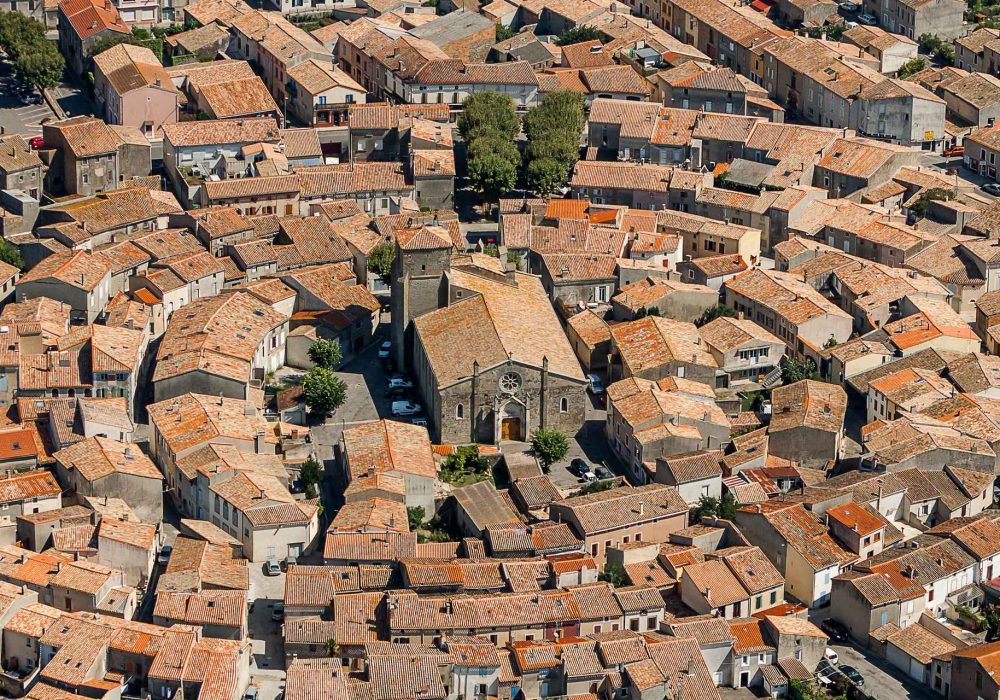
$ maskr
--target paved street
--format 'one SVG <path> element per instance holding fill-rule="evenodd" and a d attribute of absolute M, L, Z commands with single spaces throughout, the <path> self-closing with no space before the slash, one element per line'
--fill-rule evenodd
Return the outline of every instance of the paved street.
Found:
<path fill-rule="evenodd" d="M 249 618 L 249 630 L 252 641 L 252 682 L 258 686 L 261 700 L 274 700 L 283 689 L 285 676 L 282 637 L 282 623 L 271 620 L 275 604 L 284 600 L 285 573 L 278 576 L 266 576 L 263 572 L 263 565 L 259 562 L 250 562 L 249 567 L 251 585 L 256 600 Z"/>

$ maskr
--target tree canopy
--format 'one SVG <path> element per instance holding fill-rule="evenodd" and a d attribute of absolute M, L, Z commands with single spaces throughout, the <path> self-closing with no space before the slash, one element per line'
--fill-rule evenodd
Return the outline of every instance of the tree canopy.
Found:
<path fill-rule="evenodd" d="M 513 141 L 520 130 L 520 123 L 510 96 L 492 91 L 486 91 L 469 96 L 463 104 L 464 110 L 458 121 L 459 129 L 467 147 L 467 174 L 471 183 L 487 202 L 494 202 L 516 186 L 521 155 Z"/>
<path fill-rule="evenodd" d="M 815 362 L 810 358 L 799 360 L 786 355 L 781 361 L 782 380 L 784 384 L 791 384 L 806 379 L 820 379 Z"/>
<path fill-rule="evenodd" d="M 581 95 L 567 91 L 558 91 L 547 94 L 540 104 L 530 110 L 525 118 L 525 130 L 528 137 L 528 146 L 526 150 L 526 184 L 540 196 L 547 196 L 564 185 L 580 154 L 580 134 L 584 127 L 584 100 Z"/>
<path fill-rule="evenodd" d="M 596 28 L 591 26 L 577 26 L 565 30 L 558 38 L 556 42 L 558 46 L 565 46 L 586 41 L 599 40 L 601 35 Z"/>
<path fill-rule="evenodd" d="M 368 270 L 379 277 L 384 283 L 388 284 L 390 280 L 391 270 L 396 254 L 396 247 L 390 241 L 383 241 L 375 246 L 368 254 L 367 265 Z"/>
<path fill-rule="evenodd" d="M 482 195 L 487 202 L 496 202 L 505 193 L 513 189 L 517 182 L 517 164 L 493 152 L 485 152 L 477 157 L 469 160 L 468 169 L 468 176 L 473 185 Z"/>
<path fill-rule="evenodd" d="M 0 238 L 0 260 L 23 270 L 24 264 L 22 256 L 18 247 L 4 239 Z"/>
<path fill-rule="evenodd" d="M 56 45 L 46 39 L 44 26 L 35 19 L 16 12 L 0 12 L 0 46 L 7 55 L 18 80 L 27 85 L 35 85 L 44 89 L 57 85 L 63 76 L 65 62 Z"/>
<path fill-rule="evenodd" d="M 512 141 L 519 131 L 520 127 L 512 99 L 507 95 L 492 91 L 484 91 L 469 96 L 463 103 L 463 111 L 458 119 L 458 127 L 463 139 L 468 142 L 474 138 L 473 133 L 482 134 L 483 130 L 494 133 L 506 141 Z"/>
<path fill-rule="evenodd" d="M 566 434 L 556 429 L 546 428 L 539 428 L 531 434 L 531 443 L 532 449 L 546 471 L 554 464 L 565 457 L 569 449 L 569 442 Z"/>
<path fill-rule="evenodd" d="M 347 385 L 330 370 L 320 367 L 315 367 L 307 373 L 302 385 L 305 402 L 310 411 L 317 414 L 331 414 L 346 401 Z"/>
<path fill-rule="evenodd" d="M 708 309 L 695 321 L 695 325 L 699 327 L 703 326 L 720 317 L 736 317 L 736 312 L 730 308 L 719 304 Z"/>
<path fill-rule="evenodd" d="M 310 456 L 303 463 L 300 468 L 299 479 L 306 491 L 307 498 L 316 498 L 318 494 L 318 486 L 322 483 L 324 476 L 323 469 L 317 460 Z"/>
<path fill-rule="evenodd" d="M 898 77 L 904 79 L 925 69 L 928 64 L 925 58 L 918 56 L 904 63 L 898 72 Z"/>
<path fill-rule="evenodd" d="M 308 356 L 314 365 L 330 370 L 332 370 L 339 366 L 343 359 L 343 355 L 338 341 L 320 338 L 313 342 L 308 349 Z"/>

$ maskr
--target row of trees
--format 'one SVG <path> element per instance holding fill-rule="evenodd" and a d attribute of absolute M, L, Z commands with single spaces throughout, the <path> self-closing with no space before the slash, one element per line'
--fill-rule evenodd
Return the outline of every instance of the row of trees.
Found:
<path fill-rule="evenodd" d="M 541 104 L 531 109 L 524 120 L 524 128 L 529 140 L 523 159 L 515 141 L 522 128 L 511 97 L 497 92 L 483 92 L 471 96 L 464 102 L 464 110 L 458 121 L 459 130 L 467 146 L 467 169 L 470 180 L 486 201 L 492 202 L 516 187 L 523 163 L 526 185 L 541 196 L 548 195 L 563 185 L 579 157 L 581 132 L 584 124 L 583 97 L 567 91 L 547 94 Z"/>
<path fill-rule="evenodd" d="M 0 46 L 8 56 L 16 76 L 22 83 L 46 88 L 56 86 L 62 78 L 65 62 L 56 45 L 46 39 L 44 26 L 34 19 L 16 12 L 0 12 Z"/>
<path fill-rule="evenodd" d="M 531 109 L 526 116 L 524 124 L 529 143 L 526 152 L 525 176 L 528 187 L 541 196 L 547 196 L 566 183 L 567 177 L 579 158 L 580 148 L 580 134 L 584 127 L 584 96 L 567 91 L 560 91 L 546 95 L 541 104 Z"/>
<path fill-rule="evenodd" d="M 458 126 L 467 150 L 467 172 L 473 185 L 487 201 L 495 201 L 503 194 L 513 189 L 516 185 L 521 155 L 514 141 L 520 130 L 520 124 L 510 97 L 504 94 L 490 91 L 472 95 L 464 102 L 464 110 L 458 121 Z"/>

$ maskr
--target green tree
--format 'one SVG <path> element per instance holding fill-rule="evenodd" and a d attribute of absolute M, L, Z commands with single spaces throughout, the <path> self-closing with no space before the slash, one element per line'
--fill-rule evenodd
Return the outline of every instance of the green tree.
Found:
<path fill-rule="evenodd" d="M 521 161 L 521 156 L 517 147 L 512 141 L 503 139 L 492 131 L 485 131 L 473 138 L 467 149 L 469 160 L 473 161 L 485 157 L 497 157 L 507 161 L 516 169 Z"/>
<path fill-rule="evenodd" d="M 1 260 L 20 269 L 24 268 L 24 262 L 22 256 L 18 247 L 4 239 L 0 238 L 0 260 Z"/>
<path fill-rule="evenodd" d="M 932 201 L 946 201 L 955 199 L 955 191 L 944 188 L 934 187 L 924 191 L 918 196 L 917 201 L 912 204 L 908 209 L 915 215 L 921 218 L 925 217 Z"/>
<path fill-rule="evenodd" d="M 320 338 L 313 342 L 308 349 L 308 356 L 311 362 L 316 366 L 324 368 L 329 370 L 333 370 L 339 366 L 343 359 L 342 352 L 338 341 Z"/>
<path fill-rule="evenodd" d="M 495 28 L 495 41 L 498 43 L 509 39 L 515 37 L 515 32 L 508 27 L 498 22 Z"/>
<path fill-rule="evenodd" d="M 716 515 L 720 518 L 727 520 L 732 520 L 736 517 L 736 513 L 739 505 L 732 494 L 728 491 L 720 498 Z"/>
<path fill-rule="evenodd" d="M 530 139 L 542 138 L 545 133 L 553 131 L 567 131 L 579 134 L 585 125 L 584 108 L 584 99 L 582 95 L 566 90 L 561 90 L 546 94 L 541 103 L 529 111 L 525 118 L 525 131 Z"/>
<path fill-rule="evenodd" d="M 601 37 L 597 29 L 591 26 L 577 26 L 565 30 L 558 38 L 556 42 L 558 46 L 565 46 L 586 41 L 599 40 Z"/>
<path fill-rule="evenodd" d="M 720 502 L 718 498 L 706 495 L 702 495 L 695 507 L 693 514 L 695 522 L 699 522 L 702 517 L 714 516 L 718 514 Z"/>
<path fill-rule="evenodd" d="M 328 656 L 332 658 L 337 656 L 339 652 L 340 646 L 338 642 L 335 639 L 331 638 L 326 641 L 325 645 Z"/>
<path fill-rule="evenodd" d="M 462 112 L 458 120 L 458 126 L 463 139 L 470 141 L 474 132 L 481 135 L 485 131 L 493 133 L 507 141 L 512 141 L 520 130 L 520 125 L 513 101 L 508 95 L 492 91 L 477 92 L 464 100 Z"/>
<path fill-rule="evenodd" d="M 784 384 L 789 384 L 808 379 L 819 379 L 817 368 L 815 362 L 810 358 L 806 358 L 801 361 L 786 355 L 781 361 L 782 380 Z"/>
<path fill-rule="evenodd" d="M 600 576 L 601 580 L 611 583 L 616 588 L 628 585 L 628 576 L 622 565 L 616 562 L 608 562 Z"/>
<path fill-rule="evenodd" d="M 695 321 L 695 326 L 699 327 L 703 326 L 720 317 L 736 317 L 736 312 L 728 307 L 719 304 L 708 309 Z"/>
<path fill-rule="evenodd" d="M 552 131 L 535 138 L 529 137 L 529 142 L 526 151 L 526 158 L 529 163 L 535 160 L 551 159 L 556 161 L 560 166 L 564 179 L 579 158 L 579 132 L 570 133 L 566 132 Z"/>
<path fill-rule="evenodd" d="M 303 393 L 306 404 L 310 411 L 317 414 L 328 414 L 332 413 L 343 404 L 346 399 L 347 388 L 345 383 L 334 374 L 331 370 L 320 367 L 315 367 L 307 373 L 303 381 Z"/>
<path fill-rule="evenodd" d="M 525 175 L 527 186 L 540 197 L 545 197 L 556 191 L 566 180 L 566 171 L 559 162 L 551 158 L 543 158 L 528 162 Z"/>
<path fill-rule="evenodd" d="M 368 254 L 367 265 L 368 270 L 379 277 L 383 283 L 388 284 L 390 280 L 392 267 L 396 253 L 396 247 L 391 242 L 383 241 L 375 246 Z"/>
<path fill-rule="evenodd" d="M 925 33 L 918 36 L 918 47 L 923 52 L 931 54 L 935 52 L 943 43 L 941 39 L 936 35 Z"/>
<path fill-rule="evenodd" d="M 569 442 L 565 433 L 556 429 L 546 428 L 539 428 L 531 434 L 531 447 L 546 473 L 552 465 L 565 457 L 569 449 Z"/>
<path fill-rule="evenodd" d="M 469 161 L 468 176 L 473 186 L 483 197 L 488 202 L 497 202 L 501 196 L 515 188 L 517 181 L 517 166 L 501 156 L 491 153 L 485 153 Z"/>
<path fill-rule="evenodd" d="M 525 118 L 525 131 L 528 137 L 528 145 L 525 152 L 527 185 L 542 197 L 550 194 L 563 185 L 580 155 L 580 135 L 585 123 L 584 114 L 584 101 L 582 96 L 568 91 L 557 91 L 546 95 L 540 104 L 530 110 Z"/>
<path fill-rule="evenodd" d="M 311 499 L 317 496 L 319 491 L 318 487 L 322 482 L 324 478 L 324 473 L 322 467 L 316 459 L 310 456 L 301 464 L 299 478 L 306 491 L 307 498 Z"/>
<path fill-rule="evenodd" d="M 17 79 L 24 84 L 45 88 L 55 86 L 62 77 L 65 62 L 56 45 L 45 38 L 45 30 L 42 24 L 33 18 L 13 12 L 0 12 L 0 46 L 6 53 Z"/>
<path fill-rule="evenodd" d="M 415 531 L 421 528 L 424 523 L 425 517 L 425 509 L 421 506 L 407 507 L 407 514 L 409 527 L 411 531 Z"/>
<path fill-rule="evenodd" d="M 43 89 L 56 86 L 62 79 L 65 67 L 65 62 L 61 54 L 52 45 L 46 44 L 33 47 L 19 55 L 14 64 L 14 69 L 20 80 L 27 84 L 35 85 Z"/>
<path fill-rule="evenodd" d="M 904 63 L 898 72 L 898 77 L 904 79 L 917 73 L 923 70 L 928 66 L 927 61 L 925 58 L 918 56 Z"/>

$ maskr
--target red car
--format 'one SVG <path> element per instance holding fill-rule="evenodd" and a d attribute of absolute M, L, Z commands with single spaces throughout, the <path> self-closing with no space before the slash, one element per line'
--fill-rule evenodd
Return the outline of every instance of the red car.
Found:
<path fill-rule="evenodd" d="M 964 146 L 953 146 L 943 151 L 943 155 L 948 157 L 964 156 Z"/>
<path fill-rule="evenodd" d="M 36 150 L 44 148 L 45 144 L 42 136 L 36 136 L 29 139 L 29 144 L 31 148 Z"/>

